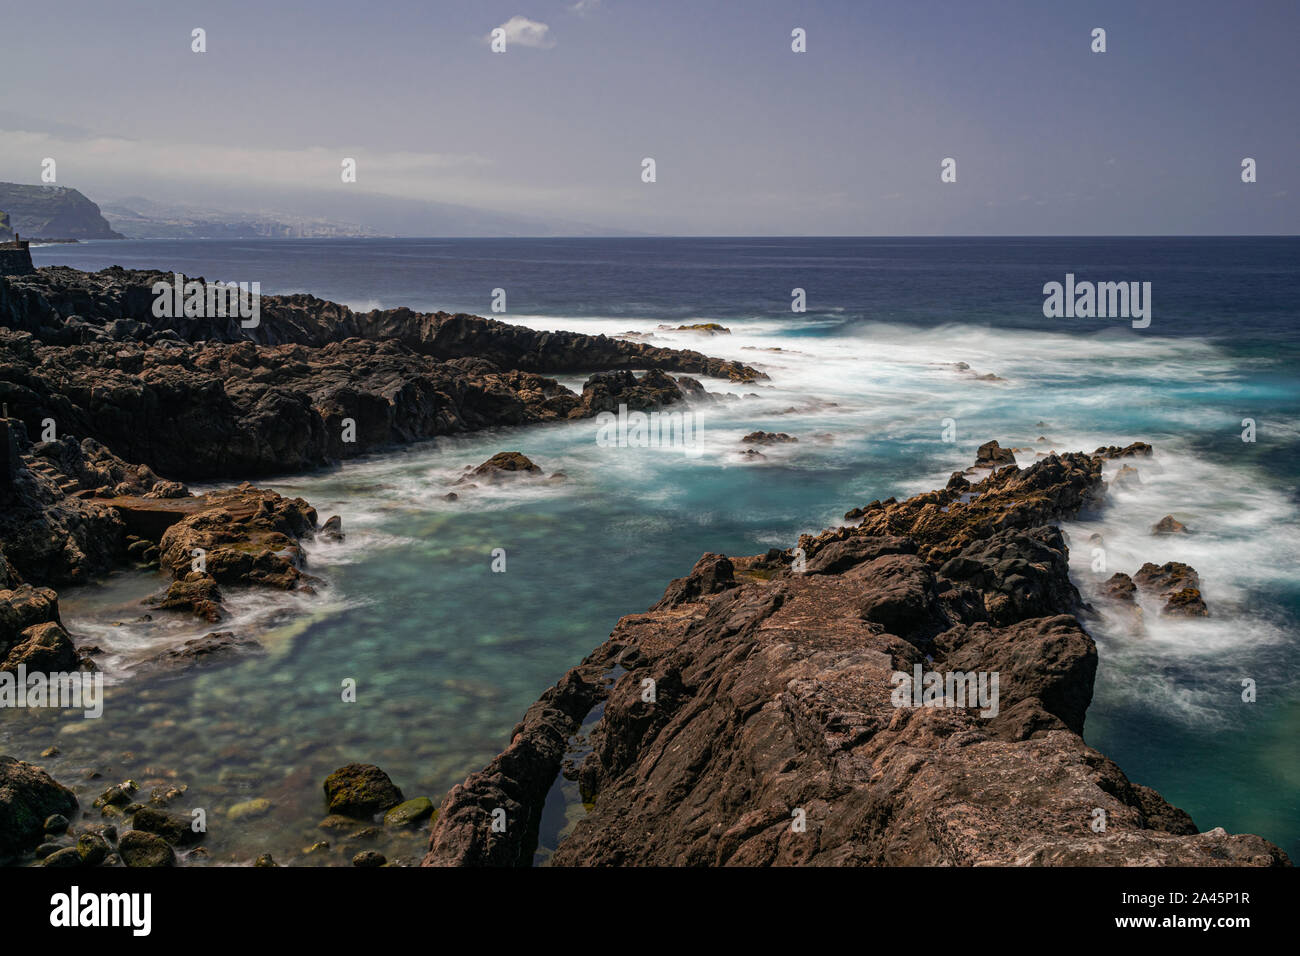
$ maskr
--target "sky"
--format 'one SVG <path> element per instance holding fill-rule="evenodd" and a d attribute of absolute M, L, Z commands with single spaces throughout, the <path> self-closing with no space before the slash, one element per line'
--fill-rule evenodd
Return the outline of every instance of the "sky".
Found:
<path fill-rule="evenodd" d="M 1294 0 L 1152 0 L 1096 3 L 1054 0 L 827 0 L 823 2 L 668 0 L 335 0 L 234 2 L 58 0 L 41 4 L 0 0 L 0 35 L 6 80 L 0 87 L 0 181 L 39 183 L 42 158 L 56 159 L 57 181 L 102 202 L 130 195 L 201 206 L 368 219 L 381 232 L 410 230 L 393 209 L 416 199 L 448 203 L 551 223 L 580 223 L 599 231 L 683 235 L 1063 235 L 1300 234 L 1299 4 Z M 498 26 L 506 31 L 506 52 L 493 53 L 488 38 Z M 343 158 L 357 159 L 356 183 L 341 182 Z M 1242 183 L 1241 162 L 1256 159 L 1257 182 Z M 956 182 L 941 182 L 941 161 L 956 160 Z M 191 51 L 193 29 L 206 30 L 206 53 Z M 791 50 L 793 29 L 806 30 L 806 53 Z M 654 158 L 656 182 L 642 182 L 642 160 Z M 1097 27 L 1106 30 L 1106 52 L 1091 51 Z"/>

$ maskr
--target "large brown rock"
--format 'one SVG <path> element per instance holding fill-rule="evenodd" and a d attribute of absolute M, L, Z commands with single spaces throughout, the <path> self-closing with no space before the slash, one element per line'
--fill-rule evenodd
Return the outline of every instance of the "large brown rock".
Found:
<path fill-rule="evenodd" d="M 314 509 L 302 498 L 287 499 L 273 492 L 259 490 L 246 484 L 234 489 L 211 493 L 195 500 L 194 511 L 168 528 L 159 542 L 161 566 L 179 581 L 192 585 L 196 593 L 167 595 L 182 607 L 188 598 L 192 610 L 204 611 L 213 600 L 205 579 L 191 577 L 196 548 L 204 551 L 205 574 L 218 584 L 258 585 L 287 590 L 295 589 L 302 581 L 305 556 L 298 539 L 313 534 L 318 517 Z"/>
<path fill-rule="evenodd" d="M 586 812 L 552 851 L 558 865 L 1274 865 L 1287 862 L 1281 850 L 1256 836 L 1198 832 L 1189 817 L 1085 744 L 1081 735 L 1097 663 L 1096 646 L 1071 613 L 1077 605 L 1063 535 L 1051 524 L 1101 500 L 1101 457 L 1055 454 L 1023 469 L 1004 468 L 974 485 L 964 482 L 901 502 L 875 502 L 860 510 L 862 525 L 801 538 L 802 564 L 784 552 L 734 560 L 709 554 L 649 612 L 623 617 L 609 639 L 530 708 L 502 754 L 447 795 L 433 829 L 425 865 L 526 865 L 532 860 L 547 794 L 566 759 L 581 759 L 575 773 Z M 937 678 L 938 695 L 918 707 L 910 685 L 918 669 Z M 569 742 L 599 704 L 602 709 L 585 736 L 586 757 Z M 503 833 L 490 826 L 495 811 L 506 813 Z M 1106 830 L 1093 831 L 1097 811 L 1105 812 Z"/>
<path fill-rule="evenodd" d="M 29 674 L 37 672 L 48 674 L 74 671 L 78 669 L 78 658 L 71 638 L 59 624 L 53 621 L 29 627 L 21 633 L 0 666 L 0 672 L 16 672 L 19 666 L 24 666 Z"/>

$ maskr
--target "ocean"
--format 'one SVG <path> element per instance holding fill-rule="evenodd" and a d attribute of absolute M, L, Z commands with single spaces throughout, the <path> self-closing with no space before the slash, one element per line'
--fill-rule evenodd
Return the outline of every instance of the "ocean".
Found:
<path fill-rule="evenodd" d="M 1157 454 L 1102 512 L 1067 524 L 1075 583 L 1087 601 L 1111 573 L 1176 559 L 1198 570 L 1210 617 L 1170 620 L 1148 606 L 1141 634 L 1103 612 L 1089 623 L 1101 660 L 1084 739 L 1192 816 L 1200 828 L 1260 833 L 1300 859 L 1300 576 L 1296 562 L 1300 467 L 1300 239 L 1282 238 L 709 239 L 137 240 L 34 247 L 35 264 L 172 270 L 228 281 L 259 281 L 263 293 L 307 292 L 360 309 L 403 307 L 490 315 L 495 289 L 505 289 L 503 320 L 536 328 L 644 336 L 641 340 L 748 362 L 771 376 L 753 385 L 703 379 L 709 391 L 735 397 L 691 408 L 701 433 L 698 451 L 602 446 L 592 420 L 435 439 L 314 473 L 257 481 L 343 518 L 344 545 L 311 544 L 309 569 L 327 583 L 317 596 L 235 595 L 233 628 L 259 637 L 269 656 L 172 679 L 126 678 L 128 665 L 163 645 L 211 630 L 187 620 L 140 623 L 140 600 L 162 587 L 160 576 L 125 571 L 96 586 L 61 591 L 62 618 L 76 639 L 101 646 L 110 683 L 102 719 L 11 711 L 0 723 L 0 751 L 33 760 L 53 744 L 60 755 L 39 761 L 88 801 L 119 778 L 187 783 L 184 805 L 208 811 L 213 862 L 245 862 L 268 850 L 283 863 L 347 862 L 302 850 L 321 838 L 322 778 L 352 760 L 380 764 L 408 796 L 441 796 L 505 747 L 511 729 L 538 695 L 605 638 L 621 615 L 645 609 L 705 551 L 752 555 L 838 523 L 849 507 L 941 487 L 990 438 L 1014 449 L 1021 464 L 1047 453 L 1149 440 Z M 1076 281 L 1151 283 L 1151 321 L 1044 317 L 1044 284 Z M 443 500 L 464 468 L 505 450 L 522 452 L 566 481 L 481 488 Z M 746 459 L 739 439 L 751 430 L 784 431 L 800 439 Z M 254 797 L 270 801 L 267 813 L 228 823 L 227 810 Z M 1150 526 L 1172 512 L 1189 534 L 1153 537 Z M 564 821 L 544 829 L 539 862 L 563 831 Z M 711 321 L 731 330 L 716 336 L 676 327 Z M 357 683 L 355 704 L 340 699 L 347 679 Z M 804 289 L 806 312 L 791 311 L 795 289 Z"/>

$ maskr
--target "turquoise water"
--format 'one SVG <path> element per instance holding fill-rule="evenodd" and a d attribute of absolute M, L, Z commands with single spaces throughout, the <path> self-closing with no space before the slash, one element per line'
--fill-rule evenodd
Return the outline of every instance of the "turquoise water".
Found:
<path fill-rule="evenodd" d="M 693 408 L 702 429 L 701 451 L 600 447 L 591 421 L 446 438 L 314 474 L 259 482 L 343 518 L 347 542 L 310 546 L 310 570 L 328 583 L 315 598 L 234 594 L 235 622 L 221 625 L 260 637 L 270 653 L 223 669 L 164 681 L 129 677 L 130 664 L 157 647 L 212 628 L 136 624 L 139 600 L 162 584 L 154 575 L 119 574 L 101 587 L 62 592 L 63 618 L 77 638 L 104 646 L 112 683 L 101 721 L 7 712 L 0 720 L 0 746 L 29 760 L 54 743 L 62 754 L 40 762 L 89 797 L 120 777 L 186 782 L 185 806 L 208 808 L 214 861 L 246 861 L 268 849 L 281 861 L 345 863 L 345 849 L 307 858 L 300 851 L 318 838 L 323 776 L 349 760 L 379 763 L 409 796 L 440 796 L 502 749 L 511 729 L 538 694 L 606 637 L 620 615 L 645 609 L 706 550 L 743 554 L 794 545 L 799 534 L 833 524 L 854 504 L 938 487 L 990 437 L 1022 450 L 1017 456 L 1151 440 L 1158 457 L 1097 522 L 1069 527 L 1076 584 L 1095 593 L 1088 534 L 1103 534 L 1109 572 L 1180 559 L 1198 568 L 1213 617 L 1204 621 L 1161 621 L 1151 608 L 1142 637 L 1105 618 L 1092 625 L 1102 660 L 1085 739 L 1193 815 L 1200 827 L 1260 832 L 1296 855 L 1300 842 L 1297 661 L 1295 350 L 1290 335 L 1297 243 L 1266 244 L 1247 257 L 1230 241 L 1188 250 L 1187 241 L 1023 240 L 884 244 L 874 252 L 866 240 L 564 242 L 540 241 L 392 244 L 402 256 L 384 256 L 385 243 L 115 243 L 37 250 L 38 264 L 143 264 L 236 278 L 240 263 L 266 269 L 265 292 L 302 288 L 350 303 L 472 309 L 479 279 L 522 289 L 506 319 L 541 328 L 650 333 L 657 344 L 685 346 L 764 367 L 771 382 L 742 386 L 705 379 L 709 391 L 736 397 Z M 1156 334 L 1047 323 L 1035 284 L 1115 262 L 1110 278 L 1156 278 Z M 450 491 L 465 467 L 511 449 L 568 478 Z M 798 436 L 757 463 L 742 459 L 739 437 L 757 428 Z M 224 817 L 230 805 L 264 795 L 274 807 L 265 818 L 233 824 Z M 821 293 L 808 315 L 784 313 L 793 276 Z M 1155 540 L 1145 529 L 1172 511 L 1197 534 Z M 710 337 L 658 328 L 688 321 L 723 321 L 733 334 Z M 1209 317 L 1239 284 L 1229 326 Z M 1240 419 L 1257 418 L 1260 442 L 1240 442 Z M 383 847 L 392 855 L 418 857 L 416 838 Z M 1240 678 L 1258 681 L 1258 702 L 1240 702 Z M 356 680 L 356 703 L 341 700 L 343 680 Z M 493 549 L 505 549 L 506 572 L 492 571 Z M 942 440 L 948 418 L 957 440 Z"/>

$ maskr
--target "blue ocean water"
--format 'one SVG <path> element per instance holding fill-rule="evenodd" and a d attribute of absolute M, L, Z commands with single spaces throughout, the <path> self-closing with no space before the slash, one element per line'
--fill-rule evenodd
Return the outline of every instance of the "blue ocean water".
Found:
<path fill-rule="evenodd" d="M 293 859 L 318 836 L 321 778 L 351 759 L 381 764 L 409 795 L 440 796 L 500 750 L 511 728 L 538 694 L 606 637 L 620 615 L 644 609 L 705 550 L 753 554 L 835 523 L 854 504 L 938 487 L 990 437 L 1017 449 L 1018 458 L 1145 439 L 1158 453 L 1100 517 L 1068 525 L 1076 584 L 1087 598 L 1110 573 L 1153 561 L 1184 560 L 1198 569 L 1212 617 L 1195 621 L 1163 620 L 1151 606 L 1141 633 L 1105 616 L 1089 625 L 1100 647 L 1100 671 L 1084 737 L 1129 773 L 1191 813 L 1200 827 L 1259 832 L 1300 856 L 1300 665 L 1296 658 L 1300 589 L 1297 561 L 1300 240 L 1283 238 L 887 239 L 574 239 L 570 240 L 146 240 L 34 248 L 36 265 L 155 268 L 260 284 L 264 293 L 305 291 L 361 309 L 403 306 L 489 314 L 494 288 L 506 289 L 505 322 L 616 334 L 742 360 L 768 371 L 771 381 L 752 385 L 704 380 L 709 390 L 737 397 L 698 408 L 703 453 L 598 446 L 592 421 L 433 440 L 315 474 L 261 482 L 344 518 L 346 545 L 312 547 L 312 569 L 329 583 L 319 597 L 286 605 L 277 596 L 241 595 L 236 626 L 261 638 L 270 657 L 171 681 L 118 680 L 100 722 L 25 716 L 0 722 L 0 746 L 29 759 L 54 742 L 63 753 L 43 762 L 63 778 L 85 772 L 184 781 L 190 802 L 223 813 L 238 802 L 265 795 L 274 809 L 265 817 L 214 828 L 209 842 L 219 859 L 246 860 L 264 850 Z M 160 585 L 150 575 L 120 574 L 101 586 L 61 594 L 65 621 L 77 637 L 102 645 L 118 671 L 160 644 L 195 635 L 182 626 L 134 625 L 139 599 Z M 1153 319 L 1145 330 L 1118 319 L 1045 319 L 1042 286 L 1070 273 L 1082 280 L 1151 282 Z M 500 450 L 520 450 L 568 481 L 462 493 L 454 503 L 442 499 L 462 470 Z M 740 436 L 759 427 L 800 437 L 753 463 L 738 455 Z M 1156 538 L 1147 529 L 1171 512 L 1195 534 Z M 698 321 L 727 325 L 726 336 L 675 330 Z M 1094 571 L 1093 532 L 1102 535 L 1106 572 Z M 357 703 L 340 701 L 343 679 L 357 681 Z M 807 312 L 790 311 L 794 288 L 806 290 Z M 490 570 L 496 548 L 507 552 L 506 573 Z M 1257 700 L 1242 701 L 1242 679 L 1255 681 Z M 1254 421 L 1255 442 L 1242 441 L 1244 419 Z"/>

